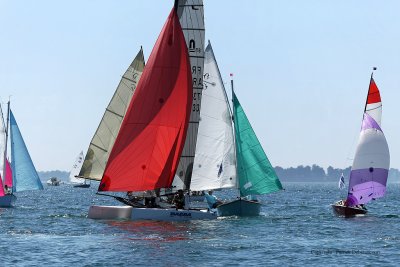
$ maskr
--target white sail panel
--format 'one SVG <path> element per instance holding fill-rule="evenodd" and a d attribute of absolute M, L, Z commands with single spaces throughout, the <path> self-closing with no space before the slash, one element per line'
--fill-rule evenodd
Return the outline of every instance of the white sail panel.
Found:
<path fill-rule="evenodd" d="M 375 129 L 368 129 L 361 132 L 352 167 L 352 170 L 356 170 L 360 169 L 371 168 L 371 167 L 376 168 L 389 169 L 390 161 L 389 150 L 387 142 L 383 132 Z"/>
<path fill-rule="evenodd" d="M 232 188 L 236 186 L 236 173 L 234 149 L 234 142 L 231 115 L 229 104 L 224 86 L 210 42 L 205 51 L 204 76 L 204 87 L 202 97 L 202 104 L 195 156 L 191 184 L 190 188 L 197 191 L 224 188 Z"/>
<path fill-rule="evenodd" d="M 83 179 L 77 178 L 76 177 L 79 173 L 83 163 L 84 155 L 82 150 L 79 155 L 78 155 L 70 172 L 69 179 L 71 183 L 82 183 L 86 180 Z"/>
<path fill-rule="evenodd" d="M 203 85 L 203 73 L 205 38 L 204 15 L 203 0 L 176 0 L 176 5 L 177 11 L 185 38 L 188 49 L 192 72 L 193 86 L 193 98 L 192 109 L 189 121 L 189 125 L 185 142 L 176 174 L 184 183 L 184 188 L 187 189 L 190 187 L 190 182 L 192 174 L 193 164 L 195 154 L 199 120 Z"/>
<path fill-rule="evenodd" d="M 95 134 L 91 141 L 84 161 L 81 169 L 79 173 L 79 177 L 96 180 L 101 180 L 108 158 L 126 112 L 128 106 L 130 102 L 139 81 L 145 65 L 142 48 L 140 51 L 124 74 L 106 110 Z"/>
<path fill-rule="evenodd" d="M 378 102 L 376 103 L 367 104 L 366 107 L 366 113 L 367 113 L 377 122 L 379 126 L 381 126 L 382 108 L 382 103 L 380 102 Z"/>

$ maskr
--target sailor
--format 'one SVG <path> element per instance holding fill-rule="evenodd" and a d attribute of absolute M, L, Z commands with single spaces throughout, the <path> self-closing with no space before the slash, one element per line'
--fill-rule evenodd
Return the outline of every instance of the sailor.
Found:
<path fill-rule="evenodd" d="M 205 192 L 205 197 L 209 206 L 210 209 L 213 209 L 217 207 L 217 206 L 222 204 L 223 203 L 219 200 L 213 195 L 211 194 L 214 193 L 210 190 L 209 192 L 208 190 L 208 194 L 206 193 Z"/>
<path fill-rule="evenodd" d="M 173 200 L 173 204 L 175 204 L 176 209 L 184 209 L 185 203 L 185 198 L 184 193 L 182 189 L 180 189 L 174 196 Z"/>
<path fill-rule="evenodd" d="M 11 191 L 9 187 L 7 186 L 9 185 L 5 185 L 4 188 L 5 194 L 11 194 Z"/>

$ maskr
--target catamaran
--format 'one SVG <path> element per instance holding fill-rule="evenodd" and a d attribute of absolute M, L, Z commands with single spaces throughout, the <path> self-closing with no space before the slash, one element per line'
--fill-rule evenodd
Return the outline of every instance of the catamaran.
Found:
<path fill-rule="evenodd" d="M 364 110 L 363 117 L 359 139 L 353 163 L 350 174 L 348 189 L 348 195 L 346 200 L 341 200 L 331 205 L 336 214 L 348 217 L 367 213 L 367 209 L 363 205 L 371 201 L 384 196 L 386 191 L 386 186 L 390 162 L 390 157 L 388 145 L 384 134 L 381 127 L 382 104 L 379 90 L 373 78 L 373 72 L 371 75 L 367 98 Z"/>
<path fill-rule="evenodd" d="M 204 37 L 204 32 L 197 35 L 185 28 L 187 35 L 183 32 L 178 14 L 186 20 L 191 21 L 193 17 L 203 18 L 203 8 L 202 1 L 187 1 L 181 0 L 176 2 L 161 32 L 150 56 L 139 83 L 130 103 L 107 162 L 99 187 L 99 192 L 135 192 L 152 191 L 165 188 L 171 188 L 174 178 L 179 177 L 186 185 L 190 184 L 191 172 L 198 125 L 192 119 L 198 121 L 200 108 L 200 95 L 195 94 L 194 88 L 199 81 L 195 79 L 192 73 L 202 72 L 203 66 L 193 67 L 189 55 L 197 53 L 204 54 L 202 42 L 196 42 L 196 37 Z M 144 219 L 176 221 L 203 219 L 216 219 L 216 214 L 204 209 L 180 209 L 173 207 L 156 208 L 140 206 L 138 202 L 133 203 L 119 197 L 118 199 L 130 206 L 90 206 L 88 217 L 95 219 L 125 219 L 140 220 Z M 203 57 L 193 57 L 195 64 L 203 61 Z M 186 143 L 189 147 L 185 150 Z M 195 97 L 198 103 L 194 102 Z"/>
<path fill-rule="evenodd" d="M 24 141 L 12 111 L 10 109 L 10 102 L 8 102 L 7 115 L 7 121 L 6 126 L 0 129 L 2 134 L 1 139 L 2 150 L 3 148 L 1 161 L 4 162 L 2 166 L 3 170 L 4 183 L 7 188 L 5 192 L 3 186 L 1 184 L 0 195 L 0 206 L 5 207 L 11 207 L 14 203 L 16 199 L 14 193 L 29 190 L 43 190 L 43 186 L 40 180 Z M 7 159 L 7 152 L 8 130 L 10 130 L 11 158 L 11 167 Z"/>

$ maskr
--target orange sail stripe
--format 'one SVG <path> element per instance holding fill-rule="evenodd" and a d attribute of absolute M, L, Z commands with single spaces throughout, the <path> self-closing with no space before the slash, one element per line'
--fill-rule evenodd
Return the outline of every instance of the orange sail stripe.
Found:
<path fill-rule="evenodd" d="M 141 191 L 167 187 L 171 186 L 185 141 L 192 101 L 192 92 L 190 64 L 185 39 L 175 10 L 173 8 L 153 49 L 131 102 L 112 150 L 101 182 L 99 186 L 99 191 Z"/>
<path fill-rule="evenodd" d="M 367 104 L 371 104 L 381 102 L 381 99 L 379 90 L 373 78 L 371 78 L 370 86 L 369 89 L 368 93 Z"/>

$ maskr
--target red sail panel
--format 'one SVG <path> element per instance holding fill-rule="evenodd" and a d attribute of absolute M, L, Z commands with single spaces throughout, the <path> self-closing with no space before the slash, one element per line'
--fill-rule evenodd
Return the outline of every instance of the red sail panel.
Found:
<path fill-rule="evenodd" d="M 178 162 L 184 144 L 192 102 L 192 79 L 187 48 L 182 30 L 176 12 L 172 10 L 153 49 L 131 102 L 112 150 L 99 187 L 99 191 L 137 191 L 152 190 L 158 188 L 171 187 Z"/>
<path fill-rule="evenodd" d="M 5 179 L 5 185 L 6 185 L 11 189 L 13 185 L 12 176 L 12 170 L 9 162 L 7 158 L 6 162 L 6 166 Z"/>
<path fill-rule="evenodd" d="M 379 90 L 373 78 L 371 78 L 368 94 L 367 103 L 368 104 L 378 103 L 381 102 L 381 99 Z"/>

